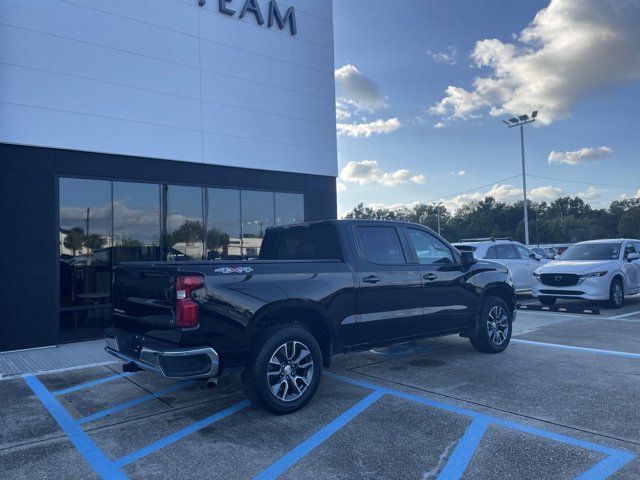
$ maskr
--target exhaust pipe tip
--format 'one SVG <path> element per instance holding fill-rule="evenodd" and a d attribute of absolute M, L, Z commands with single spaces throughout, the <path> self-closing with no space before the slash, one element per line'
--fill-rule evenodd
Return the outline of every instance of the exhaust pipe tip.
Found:
<path fill-rule="evenodd" d="M 216 378 L 209 378 L 211 379 L 207 379 L 205 383 L 207 388 L 211 389 L 212 388 L 216 387 L 218 383 L 218 379 Z"/>

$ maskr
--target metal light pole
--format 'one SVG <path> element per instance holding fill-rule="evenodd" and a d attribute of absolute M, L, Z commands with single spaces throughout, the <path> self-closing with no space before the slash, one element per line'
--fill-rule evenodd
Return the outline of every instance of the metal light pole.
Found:
<path fill-rule="evenodd" d="M 436 207 L 437 223 L 437 231 L 438 235 L 441 235 L 441 231 L 440 214 L 440 205 L 441 207 L 442 203 L 433 203 L 432 205 Z"/>
<path fill-rule="evenodd" d="M 513 117 L 508 120 L 503 120 L 503 124 L 507 124 L 508 128 L 516 127 L 520 127 L 521 151 L 522 175 L 524 206 L 523 204 L 524 214 L 525 244 L 529 246 L 529 232 L 528 209 L 525 161 L 524 136 L 524 125 L 535 121 L 539 111 L 533 111 L 530 118 L 528 114 L 525 114 L 518 117 Z"/>

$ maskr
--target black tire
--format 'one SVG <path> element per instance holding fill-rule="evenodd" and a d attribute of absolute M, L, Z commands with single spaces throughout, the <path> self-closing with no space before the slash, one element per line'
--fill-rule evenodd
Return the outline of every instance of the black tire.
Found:
<path fill-rule="evenodd" d="M 249 361 L 242 375 L 242 382 L 245 393 L 254 406 L 265 409 L 276 414 L 288 414 L 303 408 L 313 397 L 318 387 L 322 371 L 322 360 L 321 351 L 317 341 L 311 333 L 301 326 L 284 325 L 267 329 L 257 337 L 251 352 Z M 301 367 L 311 359 L 310 375 L 308 367 Z M 297 363 L 292 362 L 300 355 L 305 356 L 299 358 Z M 292 349 L 291 358 L 287 355 Z M 308 350 L 308 354 L 304 355 L 304 350 Z M 271 390 L 277 387 L 276 393 Z M 298 397 L 294 396 L 302 390 Z"/>
<path fill-rule="evenodd" d="M 609 295 L 609 299 L 606 304 L 608 308 L 617 309 L 621 307 L 624 302 L 624 287 L 623 283 L 619 277 L 617 277 L 612 280 Z"/>
<path fill-rule="evenodd" d="M 550 306 L 554 304 L 555 304 L 557 299 L 552 297 L 539 297 L 538 299 L 541 304 L 545 306 Z"/>
<path fill-rule="evenodd" d="M 483 353 L 499 353 L 505 350 L 510 342 L 512 330 L 512 323 L 513 313 L 504 300 L 498 297 L 488 296 L 484 301 L 481 310 L 478 324 L 469 339 L 474 348 Z M 497 331 L 503 332 L 500 334 L 494 333 Z"/>

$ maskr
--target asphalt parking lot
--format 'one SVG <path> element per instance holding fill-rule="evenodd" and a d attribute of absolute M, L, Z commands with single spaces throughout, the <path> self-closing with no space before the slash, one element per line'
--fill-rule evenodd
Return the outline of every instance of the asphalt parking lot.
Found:
<path fill-rule="evenodd" d="M 453 336 L 338 357 L 311 403 L 302 411 L 280 418 L 252 408 L 245 399 L 237 377 L 224 378 L 214 390 L 200 383 L 170 381 L 145 372 L 122 375 L 118 364 L 0 381 L 0 478 L 206 478 L 363 479 L 367 478 L 422 479 L 436 478 L 493 479 L 640 479 L 640 298 L 630 298 L 622 310 L 601 310 L 600 315 L 521 311 L 514 326 L 513 344 L 501 355 L 478 354 L 465 339 Z"/>

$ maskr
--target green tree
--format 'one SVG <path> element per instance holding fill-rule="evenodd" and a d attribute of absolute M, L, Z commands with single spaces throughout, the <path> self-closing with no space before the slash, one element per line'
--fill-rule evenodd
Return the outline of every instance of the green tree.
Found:
<path fill-rule="evenodd" d="M 84 242 L 85 245 L 89 250 L 94 251 L 103 248 L 105 241 L 101 235 L 97 234 L 91 234 L 87 237 L 85 237 Z"/>
<path fill-rule="evenodd" d="M 74 227 L 67 232 L 64 240 L 63 241 L 64 246 L 72 251 L 73 256 L 75 256 L 77 251 L 78 251 L 82 248 L 85 235 L 84 230 L 78 227 Z"/>
<path fill-rule="evenodd" d="M 171 235 L 171 244 L 173 245 L 177 243 L 195 243 L 203 240 L 203 227 L 200 220 L 186 219 Z"/>
<path fill-rule="evenodd" d="M 208 250 L 213 250 L 218 251 L 218 249 L 226 250 L 230 242 L 230 238 L 229 235 L 216 228 L 211 228 L 207 233 L 206 242 L 206 246 Z"/>
<path fill-rule="evenodd" d="M 622 214 L 618 224 L 618 232 L 621 237 L 640 238 L 640 206 L 629 209 Z"/>

